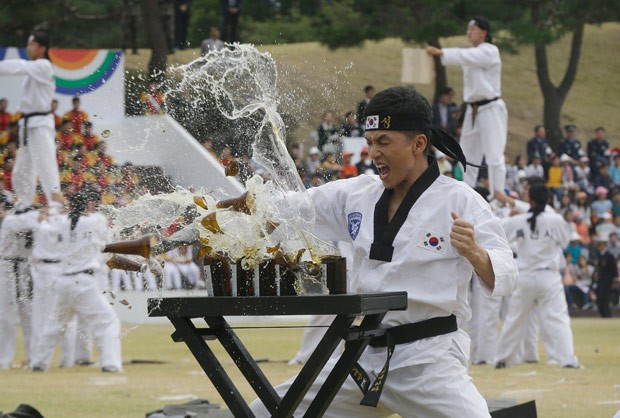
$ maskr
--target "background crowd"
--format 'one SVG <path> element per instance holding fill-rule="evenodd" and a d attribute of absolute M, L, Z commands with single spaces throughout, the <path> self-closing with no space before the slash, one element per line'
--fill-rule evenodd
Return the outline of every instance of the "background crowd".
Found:
<path fill-rule="evenodd" d="M 100 136 L 108 136 L 106 130 L 99 135 L 94 132 L 96 128 L 88 113 L 80 108 L 80 98 L 75 96 L 72 108 L 63 113 L 57 113 L 57 101 L 52 102 L 52 111 L 55 119 L 57 155 L 62 191 L 71 194 L 87 187 L 100 193 L 102 204 L 120 206 L 127 204 L 136 196 L 145 192 L 133 167 L 129 164 L 118 166 L 107 152 L 107 144 Z M 11 180 L 13 167 L 18 147 L 18 121 L 22 115 L 18 113 L 8 113 L 8 100 L 3 98 L 0 102 L 0 209 L 11 209 L 15 199 Z M 46 203 L 44 194 L 39 190 L 36 203 Z"/>

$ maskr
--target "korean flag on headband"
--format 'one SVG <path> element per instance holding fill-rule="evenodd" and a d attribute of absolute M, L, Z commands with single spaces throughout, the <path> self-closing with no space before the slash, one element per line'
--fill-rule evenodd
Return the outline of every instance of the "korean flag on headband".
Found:
<path fill-rule="evenodd" d="M 442 254 L 446 254 L 446 252 L 448 245 L 447 239 L 443 235 L 426 230 L 422 230 L 419 236 L 418 241 L 418 246 L 427 250 L 438 253 Z"/>
<path fill-rule="evenodd" d="M 373 115 L 371 116 L 367 116 L 366 118 L 365 129 L 378 129 L 379 121 L 379 115 Z"/>

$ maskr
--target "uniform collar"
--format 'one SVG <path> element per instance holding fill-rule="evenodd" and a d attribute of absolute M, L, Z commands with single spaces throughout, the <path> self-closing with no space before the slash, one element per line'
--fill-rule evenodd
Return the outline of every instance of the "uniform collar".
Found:
<path fill-rule="evenodd" d="M 438 178 L 440 174 L 438 164 L 434 158 L 429 157 L 429 166 L 415 182 L 407 193 L 400 205 L 391 221 L 388 223 L 388 205 L 389 199 L 394 191 L 386 188 L 375 206 L 374 219 L 374 241 L 371 245 L 369 258 L 375 260 L 387 262 L 391 262 L 393 254 L 393 242 L 400 229 L 404 224 L 413 206 L 426 189 Z"/>

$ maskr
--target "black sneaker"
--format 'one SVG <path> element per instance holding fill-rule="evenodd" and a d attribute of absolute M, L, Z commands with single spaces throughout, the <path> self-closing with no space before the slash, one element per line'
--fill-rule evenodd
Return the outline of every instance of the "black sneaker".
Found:
<path fill-rule="evenodd" d="M 573 369 L 581 369 L 584 367 L 579 364 L 566 364 L 568 365 L 563 365 L 562 368 Z"/>
<path fill-rule="evenodd" d="M 103 367 L 102 368 L 102 372 L 109 373 L 118 373 L 119 371 L 119 369 L 117 367 L 113 366 L 105 366 Z"/>
<path fill-rule="evenodd" d="M 76 360 L 75 364 L 78 366 L 89 366 L 95 363 L 87 359 L 82 359 L 80 360 Z"/>
<path fill-rule="evenodd" d="M 495 369 L 502 369 L 506 368 L 506 363 L 502 361 L 498 361 L 495 365 Z"/>
<path fill-rule="evenodd" d="M 43 372 L 45 371 L 44 367 L 39 365 L 36 365 L 32 367 L 32 371 L 35 372 Z"/>

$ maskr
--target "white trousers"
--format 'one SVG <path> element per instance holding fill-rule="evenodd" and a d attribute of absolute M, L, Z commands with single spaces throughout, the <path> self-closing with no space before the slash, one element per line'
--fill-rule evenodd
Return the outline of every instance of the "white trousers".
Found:
<path fill-rule="evenodd" d="M 290 364 L 305 364 L 311 355 L 313 353 L 329 327 L 336 316 L 330 315 L 313 315 L 310 319 L 308 326 L 304 328 L 304 333 L 300 347 L 294 358 L 289 361 Z M 334 355 L 340 355 L 342 349 L 337 349 L 334 353 Z"/>
<path fill-rule="evenodd" d="M 439 357 L 436 362 L 406 366 L 389 371 L 377 408 L 359 405 L 363 396 L 361 391 L 349 375 L 327 410 L 324 416 L 328 418 L 337 417 L 345 418 L 388 417 L 395 413 L 403 417 L 418 418 L 490 417 L 487 404 L 474 385 L 467 371 L 467 357 L 455 342 L 452 347 Z M 333 357 L 326 364 L 300 404 L 295 416 L 303 416 L 312 401 L 338 359 Z M 374 380 L 386 359 L 385 349 L 375 354 L 363 353 L 360 363 Z M 260 400 L 255 400 L 250 406 L 256 417 L 267 417 L 271 416 Z M 294 378 L 275 388 L 280 397 L 288 390 Z M 377 364 L 377 368 L 367 368 L 368 363 Z"/>
<path fill-rule="evenodd" d="M 472 106 L 467 106 L 462 129 L 460 144 L 468 162 L 475 164 L 480 164 L 484 156 L 488 169 L 490 189 L 491 193 L 497 190 L 503 191 L 505 186 L 506 174 L 505 159 L 504 155 L 507 139 L 507 127 L 508 115 L 505 103 L 501 98 L 486 105 L 480 106 L 474 123 L 472 125 Z M 470 187 L 475 187 L 479 169 L 468 166 L 464 174 L 464 180 Z"/>
<path fill-rule="evenodd" d="M 102 367 L 115 367 L 122 370 L 120 335 L 120 322 L 115 312 L 102 293 L 98 277 L 86 274 L 79 274 L 70 276 L 58 275 L 47 288 L 45 294 L 45 314 L 42 320 L 41 328 L 38 332 L 37 347 L 32 351 L 31 366 L 38 366 L 48 369 L 56 346 L 61 340 L 63 330 L 76 314 L 83 321 L 86 334 L 91 335 L 94 339 L 100 354 L 100 362 Z"/>
<path fill-rule="evenodd" d="M 200 271 L 198 265 L 193 262 L 188 263 L 175 263 L 175 265 L 181 274 L 185 276 L 190 285 L 195 286 L 197 285 L 200 279 Z"/>
<path fill-rule="evenodd" d="M 24 350 L 27 362 L 29 358 L 29 349 L 31 330 L 32 281 L 29 270 L 29 265 L 27 261 L 0 260 L 0 369 L 7 369 L 11 367 L 16 353 L 16 342 L 17 328 L 21 324 Z"/>
<path fill-rule="evenodd" d="M 165 263 L 164 268 L 164 289 L 170 290 L 173 289 L 182 289 L 181 274 L 175 263 Z"/>
<path fill-rule="evenodd" d="M 529 316 L 536 306 L 540 308 L 539 315 L 540 327 L 545 328 L 552 341 L 550 341 L 554 355 L 562 366 L 577 365 L 578 361 L 574 353 L 573 338 L 565 295 L 559 272 L 548 270 L 540 270 L 532 274 L 520 274 L 518 287 L 511 297 L 509 308 L 499 340 L 496 357 L 496 361 L 502 361 L 510 365 L 518 362 L 518 355 L 524 339 Z"/>
<path fill-rule="evenodd" d="M 480 363 L 492 364 L 494 359 L 499 331 L 500 318 L 503 301 L 503 297 L 493 296 L 488 290 L 483 288 L 483 285 L 478 277 L 473 277 L 472 302 L 472 318 L 476 319 L 471 323 L 471 327 L 476 329 L 470 335 L 472 342 L 472 347 L 471 360 L 473 364 L 482 364 Z"/>
<path fill-rule="evenodd" d="M 158 287 L 155 275 L 149 270 L 146 271 L 142 273 L 141 272 L 137 273 L 137 276 L 142 278 L 142 279 L 146 284 L 146 290 L 149 291 L 154 291 L 158 289 Z"/>
<path fill-rule="evenodd" d="M 548 330 L 545 327 L 539 328 L 539 321 L 540 311 L 545 308 L 542 308 L 538 305 L 530 314 L 527 322 L 525 334 L 521 349 L 515 361 L 516 363 L 531 362 L 539 362 L 539 332 L 546 356 L 547 364 L 559 364 L 554 352 L 554 337 L 550 335 Z"/>
<path fill-rule="evenodd" d="M 112 269 L 109 273 L 111 290 L 115 292 L 119 291 L 121 288 L 121 282 L 123 286 L 123 289 L 127 291 L 134 290 L 134 286 L 129 272 L 123 270 L 117 269 Z"/>
<path fill-rule="evenodd" d="M 20 131 L 20 147 L 16 159 L 13 171 L 12 182 L 18 201 L 28 205 L 34 202 L 37 180 L 41 182 L 42 189 L 48 201 L 52 201 L 52 194 L 60 191 L 60 185 L 58 165 L 56 157 L 55 134 L 53 128 L 43 127 L 28 127 L 27 145 L 23 147 L 23 127 Z"/>

